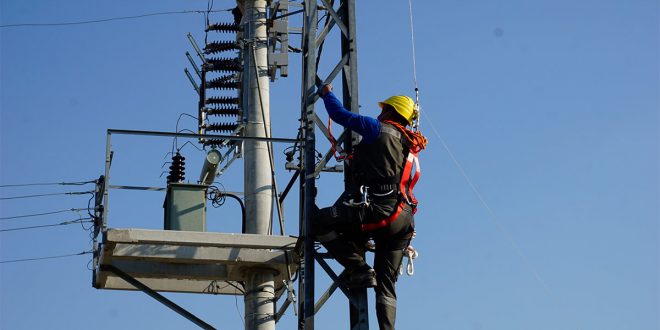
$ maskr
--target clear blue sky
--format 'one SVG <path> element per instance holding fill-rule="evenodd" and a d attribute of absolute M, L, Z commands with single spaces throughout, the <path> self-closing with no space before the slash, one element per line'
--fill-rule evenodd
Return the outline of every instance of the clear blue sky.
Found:
<path fill-rule="evenodd" d="M 494 0 L 414 1 L 417 74 L 425 116 L 421 126 L 431 143 L 421 156 L 423 177 L 416 191 L 421 203 L 416 220 L 418 235 L 413 244 L 420 252 L 414 277 L 403 276 L 399 282 L 399 329 L 493 330 L 659 330 L 659 223 L 659 6 L 657 0 Z M 182 70 L 189 65 L 183 53 L 192 50 L 185 36 L 190 31 L 200 43 L 203 39 L 204 18 L 199 14 L 177 14 L 72 26 L 0 27 L 0 184 L 85 181 L 103 174 L 106 128 L 174 131 L 180 113 L 196 114 L 196 95 Z M 0 265 L 0 329 L 193 329 L 194 325 L 140 292 L 100 291 L 91 287 L 90 255 Z M 393 94 L 411 94 L 414 89 L 407 1 L 357 1 L 360 102 L 363 113 L 377 115 L 376 102 Z M 1 0 L 0 24 L 71 22 L 206 8 L 207 1 L 67 1 Z M 77 225 L 0 233 L 0 260 L 64 255 L 89 250 L 89 234 Z M 117 137 L 112 184 L 164 186 L 161 165 L 173 142 L 169 139 Z M 163 221 L 161 193 L 112 191 L 109 226 L 159 229 Z M 290 76 L 270 86 L 274 136 L 295 137 L 299 112 L 300 56 L 291 53 Z M 242 298 L 170 293 L 172 299 L 219 329 L 241 329 Z M 88 196 L 55 196 L 0 201 L 0 217 L 86 207 Z M 337 293 L 317 317 L 317 329 L 328 330 L 348 327 L 347 301 Z M 209 210 L 209 230 L 240 231 L 237 207 L 230 200 L 222 208 Z M 0 220 L 0 229 L 51 224 L 77 218 L 70 212 L 40 217 Z M 90 186 L 0 188 L 0 197 L 87 190 Z M 341 189 L 336 176 L 325 175 L 320 181 L 319 204 L 330 204 Z M 220 180 L 227 190 L 242 190 L 242 161 L 237 161 Z M 188 178 L 196 179 L 203 154 L 189 145 L 182 150 L 188 161 Z M 295 194 L 286 205 L 287 233 L 297 234 Z M 276 160 L 280 188 L 290 179 L 280 152 Z M 296 317 L 289 311 L 278 328 L 294 330 Z M 327 46 L 325 69 L 335 63 L 336 47 Z M 195 129 L 195 121 L 183 116 L 178 129 Z M 215 8 L 233 8 L 233 1 L 215 1 Z M 319 291 L 327 285 L 327 277 L 318 275 Z M 460 164 L 459 168 L 443 145 L 442 138 Z M 215 20 L 230 20 L 229 15 L 216 15 Z M 376 328 L 375 315 L 371 313 L 372 329 Z"/>

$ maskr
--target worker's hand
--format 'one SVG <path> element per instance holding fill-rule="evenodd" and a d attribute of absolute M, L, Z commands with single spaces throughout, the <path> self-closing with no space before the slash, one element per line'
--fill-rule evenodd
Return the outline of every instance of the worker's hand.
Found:
<path fill-rule="evenodd" d="M 326 84 L 321 88 L 320 92 L 319 92 L 321 96 L 325 96 L 328 93 L 332 91 L 332 85 L 330 84 Z"/>

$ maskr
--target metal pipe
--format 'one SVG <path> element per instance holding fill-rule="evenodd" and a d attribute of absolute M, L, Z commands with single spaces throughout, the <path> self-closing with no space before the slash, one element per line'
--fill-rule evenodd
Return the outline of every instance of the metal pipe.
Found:
<path fill-rule="evenodd" d="M 187 36 L 191 44 L 196 52 L 198 56 L 204 64 L 207 64 L 207 62 L 205 58 L 203 53 L 198 46 L 191 33 L 188 33 Z"/>
<path fill-rule="evenodd" d="M 197 74 L 198 78 L 202 79 L 201 72 L 197 66 L 197 65 L 192 57 L 189 52 L 186 52 L 185 54 L 189 61 L 191 65 Z"/>
<path fill-rule="evenodd" d="M 195 82 L 188 69 L 184 69 L 184 72 L 188 78 L 196 92 L 197 92 L 199 96 L 200 93 L 200 89 L 196 82 Z"/>

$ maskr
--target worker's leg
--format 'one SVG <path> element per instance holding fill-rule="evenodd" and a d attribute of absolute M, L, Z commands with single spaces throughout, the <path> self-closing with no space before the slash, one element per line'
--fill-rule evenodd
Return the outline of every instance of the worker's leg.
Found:
<path fill-rule="evenodd" d="M 396 316 L 397 297 L 395 287 L 398 276 L 398 271 L 401 264 L 405 249 L 409 244 L 412 237 L 413 228 L 412 225 L 412 215 L 408 209 L 405 209 L 389 228 L 385 229 L 376 235 L 375 240 L 376 246 L 374 267 L 376 272 L 377 279 L 376 296 L 376 311 L 380 330 L 390 329 L 394 329 Z"/>
<path fill-rule="evenodd" d="M 358 247 L 361 235 L 358 215 L 355 209 L 346 206 L 342 204 L 344 198 L 340 197 L 340 199 L 331 207 L 321 209 L 317 211 L 313 224 L 313 229 L 317 239 L 340 264 L 346 268 L 346 285 L 350 287 L 374 287 L 376 283 L 374 271 L 364 260 L 362 251 Z"/>

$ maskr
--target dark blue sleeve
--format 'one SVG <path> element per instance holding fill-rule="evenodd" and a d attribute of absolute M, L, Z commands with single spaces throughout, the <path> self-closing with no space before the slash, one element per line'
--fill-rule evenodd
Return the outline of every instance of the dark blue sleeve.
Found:
<path fill-rule="evenodd" d="M 341 103 L 331 91 L 324 96 L 322 96 L 326 110 L 331 119 L 337 123 L 361 135 L 364 142 L 368 144 L 374 142 L 379 135 L 381 126 L 379 121 L 374 118 L 353 113 L 344 108 Z"/>

